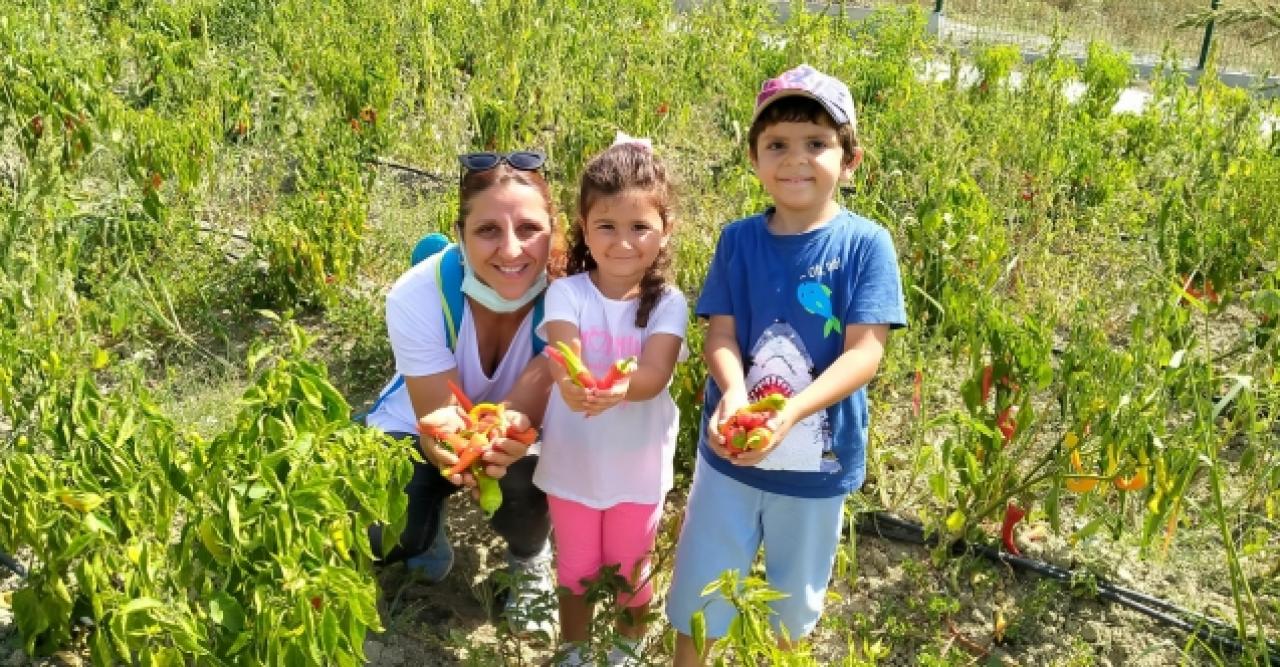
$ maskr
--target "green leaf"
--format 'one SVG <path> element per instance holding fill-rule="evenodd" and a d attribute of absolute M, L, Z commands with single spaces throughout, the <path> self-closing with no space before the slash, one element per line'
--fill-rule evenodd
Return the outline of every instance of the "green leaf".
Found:
<path fill-rule="evenodd" d="M 338 620 L 331 607 L 326 606 L 324 612 L 320 629 L 321 646 L 326 655 L 333 655 L 338 649 L 339 631 Z"/>
<path fill-rule="evenodd" d="M 91 512 L 84 515 L 83 521 L 86 529 L 95 534 L 99 534 L 104 533 L 113 536 L 117 534 L 114 528 L 108 523 L 98 517 L 96 513 Z"/>
<path fill-rule="evenodd" d="M 224 591 L 219 591 L 209 600 L 209 618 L 232 634 L 239 633 L 244 627 L 245 614 L 243 608 L 237 600 Z"/>
<path fill-rule="evenodd" d="M 235 543 L 240 543 L 244 541 L 241 532 L 240 522 L 241 518 L 235 494 L 228 494 L 227 501 L 227 517 L 231 532 Z"/>
<path fill-rule="evenodd" d="M 703 610 L 697 610 L 691 618 L 691 632 L 697 655 L 703 655 L 706 641 L 706 620 Z"/>

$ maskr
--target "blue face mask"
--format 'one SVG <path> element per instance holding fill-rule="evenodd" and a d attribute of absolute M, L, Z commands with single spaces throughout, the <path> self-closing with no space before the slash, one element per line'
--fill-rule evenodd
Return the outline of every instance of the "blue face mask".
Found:
<path fill-rule="evenodd" d="M 532 301 L 544 291 L 548 283 L 545 270 L 540 272 L 537 278 L 526 292 L 514 300 L 507 299 L 498 294 L 492 287 L 484 283 L 477 278 L 469 263 L 463 260 L 464 277 L 461 287 L 462 292 L 470 297 L 480 305 L 494 312 L 501 313 L 509 313 L 518 310 Z"/>

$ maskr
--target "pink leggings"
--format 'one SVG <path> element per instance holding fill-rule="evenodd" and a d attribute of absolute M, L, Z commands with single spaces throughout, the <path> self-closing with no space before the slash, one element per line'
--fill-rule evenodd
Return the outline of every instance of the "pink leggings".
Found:
<path fill-rule="evenodd" d="M 586 587 L 582 581 L 594 579 L 605 565 L 619 565 L 619 573 L 629 581 L 634 592 L 619 594 L 618 603 L 625 607 L 636 607 L 648 603 L 654 594 L 649 572 L 649 557 L 654 545 L 662 509 L 661 504 L 621 503 L 601 511 L 570 500 L 547 495 L 556 549 L 556 563 L 558 582 L 576 595 L 584 594 Z"/>

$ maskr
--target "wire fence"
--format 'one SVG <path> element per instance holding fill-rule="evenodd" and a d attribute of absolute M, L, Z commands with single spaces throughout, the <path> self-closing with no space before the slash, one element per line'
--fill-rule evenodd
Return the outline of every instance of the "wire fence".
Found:
<path fill-rule="evenodd" d="M 1055 34 L 1062 37 L 1064 50 L 1074 55 L 1083 55 L 1089 41 L 1100 40 L 1131 53 L 1136 63 L 1156 64 L 1166 56 L 1185 68 L 1200 68 L 1205 47 L 1210 44 L 1219 70 L 1263 75 L 1280 73 L 1280 39 L 1256 44 L 1269 31 L 1265 26 L 1244 24 L 1206 27 L 1177 27 L 1187 17 L 1217 7 L 1218 0 L 846 0 L 842 5 L 869 8 L 891 5 L 916 5 L 927 12 L 942 11 L 941 36 L 958 41 L 1011 43 L 1032 50 L 1048 48 Z"/>

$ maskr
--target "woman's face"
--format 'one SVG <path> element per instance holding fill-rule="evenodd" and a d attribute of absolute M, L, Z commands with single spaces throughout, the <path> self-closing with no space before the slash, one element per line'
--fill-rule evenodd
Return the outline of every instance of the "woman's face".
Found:
<path fill-rule="evenodd" d="M 546 267 L 550 248 L 552 227 L 547 203 L 537 188 L 512 181 L 506 181 L 494 185 L 474 196 L 469 203 L 470 209 L 463 222 L 462 238 L 466 259 L 476 276 L 505 299 L 514 300 L 525 294 Z"/>

